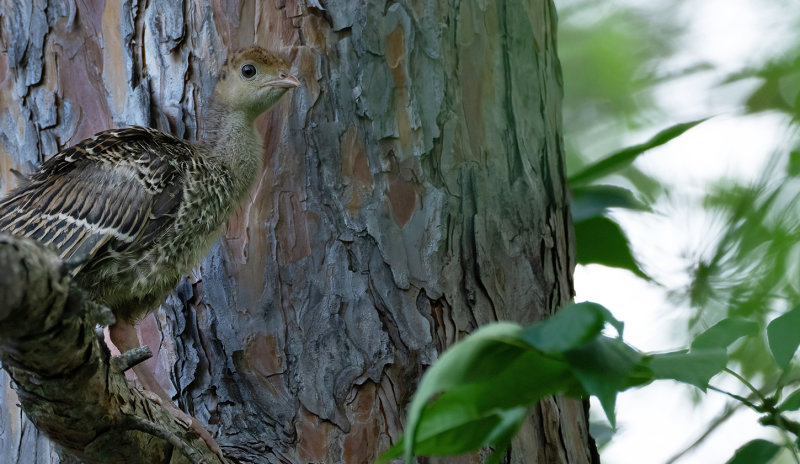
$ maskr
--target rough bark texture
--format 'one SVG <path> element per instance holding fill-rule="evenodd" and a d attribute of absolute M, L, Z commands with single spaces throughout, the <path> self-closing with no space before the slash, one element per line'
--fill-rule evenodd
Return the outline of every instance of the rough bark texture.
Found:
<path fill-rule="evenodd" d="M 555 48 L 555 11 L 551 0 L 296 0 L 112 1 L 2 0 L 0 33 L 0 190 L 14 185 L 11 168 L 23 171 L 64 147 L 107 127 L 134 124 L 152 125 L 190 139 L 198 136 L 203 107 L 213 87 L 213 72 L 230 50 L 253 43 L 287 51 L 303 84 L 260 121 L 268 141 L 262 178 L 207 259 L 139 329 L 156 354 L 151 363 L 162 383 L 184 410 L 208 424 L 227 456 L 242 463 L 370 462 L 401 435 L 405 407 L 423 370 L 446 348 L 478 326 L 501 318 L 529 322 L 546 317 L 571 298 L 573 255 L 561 140 L 561 79 Z M 512 446 L 508 463 L 580 463 L 592 461 L 585 409 L 580 401 L 554 398 L 540 404 Z M 55 453 L 21 416 L 12 390 L 0 391 L 0 461 L 5 462 L 58 462 Z"/>
<path fill-rule="evenodd" d="M 63 265 L 56 255 L 34 242 L 0 235 L 0 293 L 4 296 L 0 319 L 0 356 L 4 369 L 13 380 L 14 390 L 28 418 L 42 431 L 83 462 L 141 464 L 159 463 L 182 464 L 226 464 L 208 448 L 201 438 L 189 429 L 190 420 L 180 421 L 158 403 L 131 386 L 116 363 L 112 362 L 101 331 L 94 332 L 98 319 L 114 320 L 110 310 L 91 303 L 82 291 L 71 284 Z"/>

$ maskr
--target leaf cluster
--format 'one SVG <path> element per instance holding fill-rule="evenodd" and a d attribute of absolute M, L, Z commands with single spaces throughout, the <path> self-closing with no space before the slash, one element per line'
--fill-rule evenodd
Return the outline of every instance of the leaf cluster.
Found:
<path fill-rule="evenodd" d="M 381 457 L 381 463 L 403 455 L 409 464 L 415 455 L 447 455 L 467 453 L 486 447 L 494 450 L 487 463 L 497 463 L 532 406 L 547 396 L 561 394 L 580 398 L 592 395 L 598 398 L 611 424 L 615 424 L 615 406 L 617 393 L 661 379 L 672 379 L 706 389 L 711 378 L 725 369 L 727 362 L 727 346 L 742 336 L 753 332 L 754 326 L 743 321 L 729 321 L 706 332 L 688 349 L 665 353 L 645 354 L 625 343 L 622 337 L 623 326 L 604 306 L 589 302 L 567 305 L 548 320 L 526 327 L 506 322 L 485 326 L 448 350 L 426 373 L 409 408 L 404 438 Z M 614 336 L 604 335 L 605 327 L 613 327 Z"/>
<path fill-rule="evenodd" d="M 767 395 L 729 367 L 729 349 L 740 340 L 752 337 L 766 337 L 774 364 L 786 374 L 800 343 L 800 306 L 775 319 L 763 331 L 758 323 L 742 318 L 726 318 L 697 336 L 688 348 L 664 353 L 643 353 L 623 341 L 623 324 L 601 305 L 585 302 L 566 306 L 548 320 L 525 327 L 507 321 L 485 326 L 452 347 L 425 373 L 409 409 L 404 437 L 381 457 L 380 463 L 402 456 L 408 464 L 418 455 L 456 455 L 487 448 L 493 450 L 486 463 L 498 463 L 533 405 L 550 395 L 563 394 L 578 398 L 597 396 L 611 425 L 615 427 L 615 406 L 617 394 L 633 387 L 642 386 L 656 380 L 668 379 L 725 394 L 762 415 L 760 423 L 779 428 L 784 435 L 793 437 L 780 444 L 762 440 L 755 440 L 740 447 L 729 463 L 768 463 L 784 446 L 794 452 L 800 433 L 800 425 L 785 414 L 800 409 L 800 388 L 783 395 L 787 382 L 779 382 L 771 395 Z M 712 378 L 723 372 L 739 380 L 753 392 L 752 399 L 739 396 L 710 384 Z M 613 328 L 614 336 L 605 335 L 608 327 Z"/>

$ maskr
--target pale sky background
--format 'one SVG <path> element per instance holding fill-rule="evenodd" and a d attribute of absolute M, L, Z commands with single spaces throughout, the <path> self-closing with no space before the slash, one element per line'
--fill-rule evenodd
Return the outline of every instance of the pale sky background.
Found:
<path fill-rule="evenodd" d="M 631 240 L 636 256 L 657 279 L 673 288 L 679 288 L 688 282 L 687 270 L 691 264 L 684 256 L 686 251 L 699 249 L 709 231 L 709 220 L 694 207 L 710 182 L 724 177 L 745 180 L 756 179 L 771 155 L 789 141 L 785 118 L 774 114 L 743 116 L 736 111 L 753 82 L 719 88 L 718 83 L 726 75 L 743 69 L 749 63 L 758 64 L 757 56 L 770 55 L 797 32 L 789 22 L 797 15 L 786 15 L 787 8 L 800 8 L 800 3 L 771 0 L 692 0 L 674 12 L 689 23 L 689 33 L 682 40 L 675 61 L 665 65 L 677 69 L 693 63 L 708 62 L 715 64 L 716 70 L 675 81 L 657 88 L 657 101 L 672 119 L 663 126 L 707 116 L 718 115 L 665 146 L 640 157 L 636 166 L 671 186 L 672 203 L 658 203 L 656 214 L 647 215 L 618 212 L 615 216 L 623 225 Z M 727 401 L 722 395 L 710 392 L 696 405 L 692 400 L 693 388 L 662 380 L 641 389 L 630 390 L 619 395 L 617 406 L 618 432 L 601 454 L 604 464 L 664 463 L 699 437 L 713 417 L 720 413 Z M 667 351 L 687 346 L 685 330 L 689 309 L 677 307 L 667 299 L 665 289 L 649 284 L 625 271 L 596 266 L 578 266 L 575 277 L 578 301 L 590 300 L 603 304 L 625 323 L 625 340 L 643 351 Z M 776 438 L 775 429 L 759 426 L 756 415 L 743 407 L 697 449 L 676 462 L 710 464 L 726 462 L 740 445 L 754 438 Z M 743 390 L 735 383 L 716 377 L 711 383 L 735 392 Z M 655 131 L 632 138 L 631 143 L 643 142 Z M 619 3 L 647 5 L 643 0 L 615 0 Z M 602 417 L 600 406 L 593 399 L 593 415 Z"/>

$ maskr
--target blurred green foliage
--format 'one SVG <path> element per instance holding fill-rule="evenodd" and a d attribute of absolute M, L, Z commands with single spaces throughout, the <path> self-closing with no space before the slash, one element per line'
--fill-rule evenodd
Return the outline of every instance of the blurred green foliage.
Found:
<path fill-rule="evenodd" d="M 650 11 L 622 6 L 613 2 L 598 2 L 589 0 L 559 1 L 559 56 L 564 72 L 565 93 L 564 108 L 566 131 L 580 138 L 584 134 L 594 133 L 598 128 L 610 124 L 625 127 L 640 127 L 647 122 L 649 113 L 657 111 L 652 92 L 655 85 L 662 77 L 659 73 L 659 63 L 665 57 L 671 56 L 676 50 L 674 38 L 682 33 L 682 27 L 677 21 L 653 23 Z M 611 139 L 610 143 L 619 146 L 618 140 Z M 574 138 L 567 143 L 573 147 Z"/>
<path fill-rule="evenodd" d="M 776 169 L 769 169 L 757 183 L 750 185 L 722 182 L 712 188 L 705 196 L 703 207 L 723 225 L 723 233 L 714 239 L 706 252 L 697 256 L 695 266 L 691 271 L 691 283 L 685 291 L 679 293 L 696 309 L 690 320 L 690 328 L 703 326 L 709 321 L 729 316 L 746 317 L 764 326 L 768 320 L 792 307 L 800 305 L 800 208 L 800 180 Z M 733 359 L 738 361 L 744 374 L 749 377 L 760 375 L 768 379 L 775 377 L 774 364 L 766 362 L 768 355 L 763 340 L 749 339 L 733 353 Z"/>
<path fill-rule="evenodd" d="M 684 251 L 692 263 L 686 270 L 689 284 L 681 288 L 666 287 L 676 305 L 688 305 L 693 311 L 685 327 L 691 336 L 714 326 L 724 336 L 738 336 L 729 353 L 729 364 L 760 396 L 762 410 L 775 401 L 800 378 L 791 334 L 800 332 L 800 320 L 794 323 L 790 309 L 800 307 L 800 138 L 797 137 L 800 107 L 800 35 L 786 35 L 776 47 L 741 64 L 741 69 L 715 80 L 720 91 L 736 85 L 745 89 L 738 102 L 727 102 L 727 109 L 738 105 L 740 118 L 767 113 L 784 116 L 788 134 L 786 148 L 775 153 L 763 173 L 750 182 L 719 178 L 698 200 L 696 206 L 714 227 L 712 231 L 699 231 L 701 247 Z M 606 221 L 594 230 L 607 229 L 614 216 L 607 213 L 619 208 L 658 214 L 665 203 L 671 202 L 673 194 L 662 181 L 631 167 L 606 170 L 601 191 L 596 178 L 585 180 L 583 174 L 600 163 L 597 155 L 628 144 L 635 134 L 658 131 L 659 121 L 674 119 L 653 98 L 662 84 L 695 74 L 720 75 L 709 63 L 692 63 L 682 70 L 665 71 L 667 64 L 679 53 L 685 31 L 680 1 L 644 2 L 564 0 L 559 3 L 560 24 L 559 45 L 565 84 L 565 129 L 568 149 L 567 164 L 575 193 L 575 217 L 578 240 L 578 257 L 594 256 L 598 243 L 592 239 L 593 228 L 586 227 L 587 209 Z M 769 462 L 776 454 L 779 446 L 758 440 L 740 448 L 731 462 Z M 634 247 L 615 246 L 612 256 L 605 256 L 602 264 L 626 268 L 641 277 L 641 266 L 630 266 L 630 250 L 653 245 L 637 242 Z M 800 25 L 800 12 L 783 3 L 790 22 Z M 781 2 L 761 0 L 764 8 L 780 8 Z M 735 326 L 751 332 L 742 336 L 728 330 Z M 779 338 L 789 346 L 781 352 Z M 657 267 L 659 263 L 646 263 L 645 268 Z M 587 182 L 597 189 L 585 191 Z"/>
<path fill-rule="evenodd" d="M 732 83 L 750 79 L 755 79 L 759 82 L 756 90 L 752 92 L 744 102 L 744 106 L 748 112 L 755 113 L 765 111 L 781 111 L 796 119 L 800 112 L 800 59 L 796 51 L 789 57 L 777 58 L 769 61 L 761 66 L 750 68 L 734 74 L 723 80 L 724 84 Z"/>
<path fill-rule="evenodd" d="M 670 201 L 664 182 L 620 163 L 597 169 L 614 156 L 597 161 L 598 155 L 621 145 L 639 133 L 658 130 L 653 124 L 670 118 L 652 97 L 663 83 L 695 73 L 714 71 L 707 63 L 694 63 L 678 73 L 663 65 L 681 52 L 681 40 L 686 32 L 684 1 L 640 2 L 613 1 L 600 3 L 587 0 L 559 0 L 559 50 L 565 82 L 564 110 L 570 180 L 575 192 L 576 225 L 587 219 L 585 210 L 588 203 L 593 212 L 614 221 L 608 212 L 616 208 L 658 213 L 660 202 Z M 704 236 L 702 249 L 685 251 L 695 261 L 687 271 L 691 282 L 687 287 L 670 289 L 676 303 L 688 303 L 694 310 L 687 329 L 696 333 L 726 317 L 746 317 L 763 326 L 776 315 L 800 304 L 800 210 L 797 206 L 800 199 L 800 150 L 788 147 L 785 152 L 777 152 L 757 181 L 745 184 L 723 178 L 709 188 L 698 205 L 722 233 Z M 800 36 L 791 36 L 773 54 L 754 57 L 738 71 L 718 80 L 718 88 L 747 81 L 750 90 L 739 103 L 742 115 L 769 112 L 785 115 L 795 133 L 800 107 Z M 765 339 L 753 338 L 739 345 L 732 355 L 747 376 L 774 376 Z M 641 269 L 628 264 L 630 250 L 617 246 L 616 257 L 605 257 L 606 264 L 626 268 L 642 277 Z M 595 255 L 592 239 L 578 239 L 578 255 Z M 585 190 L 588 183 L 595 189 L 619 188 L 611 199 L 606 191 Z M 761 0 L 765 8 L 780 6 L 780 2 Z M 681 134 L 668 129 L 664 143 Z M 604 174 L 603 187 L 598 186 L 598 173 Z M 619 152 L 655 145 L 641 144 Z M 800 13 L 794 13 L 796 24 L 800 24 Z M 636 150 L 632 159 L 644 152 Z M 792 143 L 800 144 L 795 135 Z M 604 221 L 601 228 L 610 228 Z"/>
<path fill-rule="evenodd" d="M 635 194 L 630 190 L 619 186 L 607 185 L 598 182 L 608 176 L 629 168 L 635 159 L 647 151 L 667 143 L 703 121 L 699 120 L 679 124 L 663 130 L 646 142 L 625 148 L 583 168 L 568 178 L 573 193 L 572 210 L 576 238 L 578 245 L 577 262 L 581 264 L 599 264 L 626 269 L 645 279 L 649 279 L 634 258 L 628 240 L 621 227 L 607 215 L 610 208 L 622 208 L 641 211 L 649 211 L 651 207 L 637 199 Z"/>
<path fill-rule="evenodd" d="M 662 112 L 655 101 L 654 90 L 659 82 L 669 78 L 661 65 L 677 51 L 675 38 L 683 35 L 684 25 L 674 14 L 663 14 L 660 21 L 653 22 L 653 5 L 648 9 L 628 7 L 616 2 L 599 2 L 588 0 L 562 0 L 557 3 L 559 14 L 559 58 L 562 65 L 565 91 L 563 108 L 567 167 L 570 173 L 577 173 L 596 161 L 600 156 L 626 144 L 630 131 L 650 128 L 654 120 L 662 119 Z M 614 173 L 636 189 L 637 195 L 653 202 L 661 192 L 661 183 L 632 166 L 628 166 Z M 677 9 L 683 1 L 675 0 L 660 8 L 665 10 Z"/>

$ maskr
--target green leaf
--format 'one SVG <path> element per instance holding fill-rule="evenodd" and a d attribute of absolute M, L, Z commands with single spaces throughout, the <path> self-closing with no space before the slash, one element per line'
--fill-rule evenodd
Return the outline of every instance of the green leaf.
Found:
<path fill-rule="evenodd" d="M 493 414 L 478 418 L 473 421 L 466 422 L 442 430 L 435 434 L 420 440 L 415 444 L 415 454 L 422 455 L 455 455 L 474 451 L 492 443 L 491 438 L 504 433 L 511 427 L 518 423 L 518 419 L 521 414 L 524 418 L 527 408 L 518 408 L 510 411 L 497 411 Z M 515 427 L 512 433 L 517 431 Z"/>
<path fill-rule="evenodd" d="M 720 321 L 696 337 L 691 346 L 692 350 L 712 348 L 726 348 L 741 337 L 753 335 L 757 333 L 759 327 L 757 323 L 740 317 L 731 317 Z"/>
<path fill-rule="evenodd" d="M 784 400 L 777 408 L 781 411 L 794 411 L 800 409 L 800 389 L 793 392 L 787 396 Z"/>
<path fill-rule="evenodd" d="M 647 174 L 640 169 L 631 165 L 625 169 L 620 173 L 632 186 L 639 197 L 641 197 L 646 205 L 652 205 L 664 192 L 668 188 L 666 184 L 655 177 Z"/>
<path fill-rule="evenodd" d="M 470 381 L 475 382 L 493 377 L 499 374 L 526 352 L 525 344 L 518 339 L 522 329 L 518 324 L 503 322 L 485 326 L 444 352 L 438 361 L 426 372 L 421 381 L 408 412 L 403 454 L 407 462 L 412 463 L 418 438 L 418 429 L 423 418 L 423 412 L 434 395 Z"/>
<path fill-rule="evenodd" d="M 674 125 L 660 132 L 643 144 L 636 145 L 626 148 L 607 157 L 587 167 L 578 173 L 570 177 L 568 181 L 572 186 L 583 185 L 610 174 L 623 168 L 630 164 L 641 154 L 651 149 L 662 145 L 681 135 L 688 130 L 706 120 L 707 118 L 698 120 Z"/>
<path fill-rule="evenodd" d="M 601 216 L 610 208 L 614 207 L 631 209 L 636 210 L 650 210 L 645 204 L 635 198 L 634 194 L 630 190 L 616 186 L 606 185 L 590 185 L 586 186 L 576 187 L 572 189 L 573 196 L 571 208 L 574 221 L 581 221 L 592 217 Z"/>
<path fill-rule="evenodd" d="M 577 244 L 577 261 L 581 264 L 595 263 L 629 270 L 638 276 L 648 280 L 649 278 L 640 268 L 633 257 L 627 237 L 616 223 L 605 217 L 595 217 L 582 221 L 576 222 L 574 226 Z"/>
<path fill-rule="evenodd" d="M 796 149 L 790 152 L 789 157 L 789 161 L 787 167 L 787 175 L 793 177 L 800 176 L 800 152 Z"/>
<path fill-rule="evenodd" d="M 488 445 L 498 443 L 505 449 L 527 415 L 527 408 L 517 408 L 510 410 L 499 410 L 482 417 L 477 417 L 473 420 L 463 422 L 448 428 L 442 428 L 437 434 L 430 434 L 418 441 L 415 447 L 415 453 L 422 455 L 452 455 L 461 454 L 476 450 Z M 402 456 L 405 441 L 403 437 L 401 440 L 380 456 L 376 463 L 383 463 Z"/>
<path fill-rule="evenodd" d="M 680 351 L 660 354 L 648 355 L 647 365 L 651 368 L 656 379 L 670 379 L 675 380 L 693 385 L 705 391 L 711 378 L 723 370 L 727 364 L 727 351 L 721 347 L 714 349 L 704 349 L 688 351 Z"/>
<path fill-rule="evenodd" d="M 382 464 L 402 456 L 405 443 L 405 437 L 401 437 L 400 440 L 379 456 L 377 460 L 376 459 L 376 464 Z"/>
<path fill-rule="evenodd" d="M 737 450 L 734 455 L 726 464 L 767 464 L 775 457 L 780 450 L 780 446 L 774 443 L 761 439 L 757 439 L 749 442 L 744 445 Z"/>
<path fill-rule="evenodd" d="M 584 302 L 565 306 L 559 310 L 550 318 L 540 323 L 529 326 L 522 330 L 521 338 L 534 347 L 545 352 L 563 352 L 580 346 L 598 336 L 607 322 L 612 324 L 621 335 L 622 329 L 622 323 L 615 319 L 606 308 L 598 304 L 590 302 Z"/>
<path fill-rule="evenodd" d="M 409 410 L 409 420 L 406 429 L 406 437 L 414 437 L 415 442 L 411 444 L 413 454 L 460 454 L 488 445 L 499 449 L 506 438 L 506 433 L 513 434 L 516 430 L 507 429 L 513 423 L 507 415 L 520 408 L 526 409 L 543 398 L 563 390 L 576 390 L 579 386 L 577 380 L 571 375 L 567 364 L 550 356 L 545 356 L 537 350 L 530 349 L 508 361 L 499 357 L 492 358 L 492 362 L 503 365 L 505 369 L 479 379 L 470 374 L 471 381 L 458 383 L 453 385 L 450 378 L 438 385 L 452 384 L 434 393 L 441 393 L 434 401 L 422 404 L 419 391 L 428 392 L 435 388 L 431 383 L 440 375 L 449 375 L 438 366 L 444 361 L 445 367 L 455 361 L 442 357 L 425 375 Z M 472 343 L 469 337 L 444 354 L 458 351 L 461 345 Z M 472 353 L 500 353 L 504 350 L 483 350 Z M 496 340 L 500 345 L 505 344 L 507 340 Z M 412 422 L 412 414 L 417 414 L 417 419 Z M 457 370 L 449 370 L 457 375 Z"/>
<path fill-rule="evenodd" d="M 524 421 L 528 416 L 528 408 L 520 408 L 516 411 L 521 412 L 516 418 L 516 422 L 513 422 L 514 416 L 510 414 L 504 418 L 510 422 L 500 424 L 496 429 L 497 434 L 493 439 L 493 446 L 494 450 L 484 464 L 499 464 L 504 456 L 514 437 Z"/>
<path fill-rule="evenodd" d="M 452 386 L 426 405 L 420 418 L 416 437 L 418 446 L 438 435 L 472 422 L 477 422 L 489 416 L 497 415 L 499 411 L 508 411 L 522 407 L 526 408 L 534 404 L 544 397 L 566 389 L 576 389 L 579 385 L 576 379 L 572 376 L 566 363 L 551 356 L 546 356 L 537 350 L 531 349 L 516 358 L 513 362 L 506 364 L 507 368 L 495 375 L 479 380 Z M 460 452 L 470 451 L 475 444 L 475 440 L 465 443 Z M 422 449 L 417 448 L 417 454 L 425 454 Z"/>
<path fill-rule="evenodd" d="M 598 336 L 606 322 L 613 323 L 621 332 L 621 324 L 603 307 L 590 302 L 567 306 L 549 320 L 538 324 L 544 331 L 524 329 L 513 323 L 496 323 L 480 329 L 445 352 L 423 377 L 409 409 L 405 435 L 402 445 L 397 444 L 381 457 L 382 462 L 403 455 L 408 463 L 416 454 L 458 454 L 489 446 L 500 452 L 507 446 L 522 421 L 519 415 L 544 397 L 560 392 L 576 392 L 581 394 L 586 391 L 573 373 L 575 361 L 570 362 L 557 356 L 558 352 L 577 346 L 587 346 L 591 357 L 605 351 L 586 341 Z M 578 372 L 591 379 L 591 369 L 598 364 L 596 360 L 588 360 L 589 368 L 576 367 Z M 548 355 L 533 347 L 531 343 L 554 351 Z M 610 363 L 619 367 L 619 359 L 614 359 Z M 613 344 L 623 343 L 613 338 Z"/>
<path fill-rule="evenodd" d="M 510 440 L 518 430 L 528 411 L 527 406 L 518 408 L 494 410 L 484 415 L 476 416 L 469 420 L 449 423 L 445 428 L 434 418 L 421 425 L 418 439 L 415 448 L 415 455 L 456 455 L 471 452 L 486 446 L 491 446 L 496 448 L 505 447 Z M 468 403 L 453 402 L 450 407 L 462 407 Z M 436 429 L 435 434 L 422 425 L 432 426 Z"/>
<path fill-rule="evenodd" d="M 800 307 L 797 307 L 771 321 L 767 327 L 767 336 L 770 350 L 776 362 L 780 368 L 785 370 L 789 365 L 793 356 L 800 344 Z"/>
<path fill-rule="evenodd" d="M 648 382 L 652 377 L 649 371 L 641 365 L 642 356 L 639 352 L 627 345 L 618 338 L 610 338 L 601 336 L 589 343 L 566 353 L 565 358 L 569 363 L 575 376 L 580 381 L 586 392 L 597 397 L 601 403 L 611 425 L 615 427 L 615 405 L 617 393 L 633 386 Z"/>

